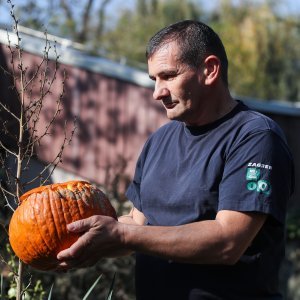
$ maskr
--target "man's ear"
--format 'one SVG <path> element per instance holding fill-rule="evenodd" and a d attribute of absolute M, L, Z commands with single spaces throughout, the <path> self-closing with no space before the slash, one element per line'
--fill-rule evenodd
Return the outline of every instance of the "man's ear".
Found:
<path fill-rule="evenodd" d="M 217 56 L 213 55 L 211 55 L 207 57 L 204 62 L 204 77 L 205 75 L 204 81 L 206 85 L 210 85 L 217 81 L 221 76 L 221 64 L 220 60 Z"/>

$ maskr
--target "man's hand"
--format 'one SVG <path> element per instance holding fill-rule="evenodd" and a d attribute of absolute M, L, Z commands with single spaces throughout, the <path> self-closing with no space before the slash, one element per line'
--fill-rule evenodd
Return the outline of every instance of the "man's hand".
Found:
<path fill-rule="evenodd" d="M 123 229 L 124 225 L 110 217 L 97 215 L 71 223 L 67 227 L 68 231 L 82 234 L 78 240 L 69 248 L 58 253 L 57 257 L 61 262 L 57 270 L 64 270 L 92 266 L 100 259 L 104 257 L 113 257 L 128 254 L 123 244 Z"/>

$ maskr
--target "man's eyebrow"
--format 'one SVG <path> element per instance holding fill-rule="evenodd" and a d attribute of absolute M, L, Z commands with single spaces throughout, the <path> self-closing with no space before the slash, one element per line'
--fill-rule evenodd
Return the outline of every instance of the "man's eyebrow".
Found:
<path fill-rule="evenodd" d="M 157 76 L 156 76 L 149 74 L 149 78 L 152 80 L 155 80 L 156 77 L 170 76 L 177 75 L 178 71 L 177 73 L 177 70 L 173 69 L 175 70 L 171 69 L 173 70 L 165 70 L 158 73 Z"/>

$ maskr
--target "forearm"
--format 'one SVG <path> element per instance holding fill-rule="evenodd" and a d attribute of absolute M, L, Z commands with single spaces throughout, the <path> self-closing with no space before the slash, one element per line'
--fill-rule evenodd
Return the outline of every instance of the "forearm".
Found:
<path fill-rule="evenodd" d="M 220 225 L 215 221 L 204 221 L 202 222 L 194 223 L 181 226 L 168 227 L 154 226 L 127 226 L 125 234 L 125 240 L 126 248 L 139 252 L 177 261 L 191 263 L 211 264 L 220 263 L 225 263 L 227 259 L 226 256 L 226 252 L 228 245 L 222 236 Z"/>
<path fill-rule="evenodd" d="M 127 249 L 178 261 L 190 263 L 209 264 L 233 264 L 237 262 L 240 257 L 251 243 L 265 221 L 266 216 L 257 214 L 250 214 L 226 211 L 218 212 L 216 220 L 209 220 L 178 226 L 165 227 L 161 226 L 142 226 L 124 225 L 124 237 L 123 241 Z"/>

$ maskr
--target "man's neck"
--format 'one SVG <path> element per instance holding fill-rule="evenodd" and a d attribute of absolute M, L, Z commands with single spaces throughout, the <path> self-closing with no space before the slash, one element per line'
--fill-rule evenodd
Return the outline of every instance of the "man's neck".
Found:
<path fill-rule="evenodd" d="M 221 118 L 233 110 L 234 108 L 238 103 L 237 101 L 232 98 L 229 92 L 225 91 L 224 91 L 224 93 L 214 93 L 207 99 L 207 103 L 204 106 L 201 112 L 201 115 L 195 116 L 194 120 L 190 120 L 189 122 L 186 122 L 186 125 L 193 126 L 200 126 L 204 125 L 209 124 Z"/>

